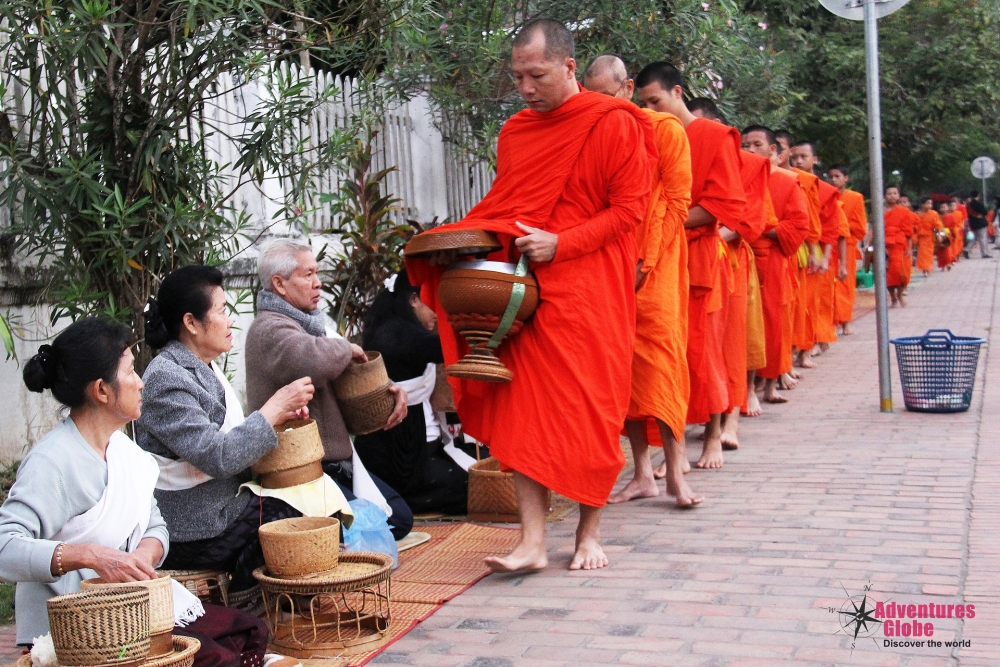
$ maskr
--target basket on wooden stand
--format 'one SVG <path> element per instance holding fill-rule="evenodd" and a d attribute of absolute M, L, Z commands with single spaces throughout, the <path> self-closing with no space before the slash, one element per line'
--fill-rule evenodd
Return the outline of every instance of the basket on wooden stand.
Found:
<path fill-rule="evenodd" d="M 124 583 L 110 583 L 98 578 L 82 580 L 79 588 L 83 592 L 94 590 L 120 590 L 137 586 L 148 589 L 150 610 L 149 619 L 150 645 L 149 658 L 158 658 L 173 653 L 172 631 L 174 624 L 173 596 L 170 576 L 161 572 L 157 578 L 149 580 Z"/>
<path fill-rule="evenodd" d="M 51 635 L 58 663 L 62 667 L 130 667 L 142 663 L 150 653 L 150 590 L 141 586 L 125 586 L 117 588 L 102 588 L 52 598 L 46 601 Z"/>
<path fill-rule="evenodd" d="M 339 556 L 340 521 L 331 517 L 295 517 L 271 522 L 260 526 L 258 534 L 268 572 L 272 577 L 281 578 L 307 579 L 321 576 L 337 567 Z"/>
<path fill-rule="evenodd" d="M 384 427 L 393 411 L 395 404 L 395 396 L 390 390 L 392 383 L 387 374 L 381 354 L 374 351 L 366 351 L 367 362 L 351 362 L 341 375 L 334 380 L 334 392 L 348 432 L 353 435 L 362 435 L 374 432 Z"/>

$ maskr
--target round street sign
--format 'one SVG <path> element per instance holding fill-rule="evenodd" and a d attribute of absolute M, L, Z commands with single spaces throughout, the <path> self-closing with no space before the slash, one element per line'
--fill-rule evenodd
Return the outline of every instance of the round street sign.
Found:
<path fill-rule="evenodd" d="M 864 20 L 864 0 L 820 0 L 821 5 L 829 11 L 842 18 L 857 21 Z M 876 12 L 876 18 L 881 18 L 894 12 L 907 4 L 910 0 L 874 0 Z"/>
<path fill-rule="evenodd" d="M 976 178 L 983 179 L 991 177 L 996 171 L 996 162 L 990 157 L 983 156 L 977 158 L 972 162 L 971 169 L 972 173 Z"/>

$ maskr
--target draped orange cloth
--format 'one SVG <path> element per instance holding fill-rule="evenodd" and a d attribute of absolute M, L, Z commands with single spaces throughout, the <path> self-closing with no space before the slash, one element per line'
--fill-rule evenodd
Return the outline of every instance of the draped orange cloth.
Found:
<path fill-rule="evenodd" d="M 935 230 L 943 228 L 943 224 L 938 213 L 932 209 L 923 214 L 919 215 L 919 223 L 917 233 L 917 242 L 918 246 L 917 253 L 916 268 L 922 271 L 931 271 L 934 265 L 935 251 Z"/>
<path fill-rule="evenodd" d="M 539 284 L 540 303 L 533 317 L 497 350 L 500 360 L 515 374 L 510 384 L 452 380 L 459 415 L 468 434 L 491 445 L 491 452 L 504 466 L 522 473 L 554 491 L 586 505 L 603 507 L 624 464 L 618 437 L 629 404 L 635 316 L 636 229 L 646 214 L 656 153 L 649 117 L 632 103 L 583 90 L 551 112 L 521 111 L 506 122 L 498 138 L 497 175 L 490 192 L 462 221 L 430 232 L 473 227 L 497 232 L 508 247 L 490 258 L 513 260 L 512 238 L 523 235 L 513 224 L 518 221 L 559 235 L 555 260 L 530 266 Z M 445 363 L 453 363 L 468 349 L 458 341 L 436 296 L 441 270 L 423 259 L 406 261 L 411 281 L 422 286 L 422 298 L 438 312 Z"/>
<path fill-rule="evenodd" d="M 884 217 L 884 224 L 887 254 L 887 287 L 904 287 L 908 285 L 911 260 L 907 243 L 914 233 L 912 215 L 912 211 L 906 207 L 897 205 L 886 211 Z"/>
<path fill-rule="evenodd" d="M 752 252 L 749 244 L 757 240 L 763 232 L 766 223 L 765 214 L 765 198 L 771 165 L 769 159 L 741 150 L 739 154 L 741 165 L 740 177 L 746 200 L 744 211 L 735 227 L 729 229 L 739 234 L 741 238 L 725 244 L 732 277 L 723 346 L 728 379 L 729 404 L 727 413 L 744 404 L 747 396 L 747 385 L 748 319 L 750 274 L 752 262 Z"/>
<path fill-rule="evenodd" d="M 857 263 L 860 258 L 859 243 L 863 243 L 867 235 L 867 218 L 865 208 L 864 197 L 860 193 L 845 189 L 841 194 L 841 201 L 851 235 L 847 239 L 847 276 L 844 281 L 838 280 L 835 285 L 835 305 L 834 318 L 835 324 L 842 324 L 850 322 L 853 317 L 853 310 L 856 292 L 856 281 Z"/>
<path fill-rule="evenodd" d="M 757 370 L 758 375 L 767 379 L 775 379 L 792 368 L 791 348 L 792 344 L 791 309 L 793 305 L 793 268 L 789 261 L 797 261 L 798 250 L 808 234 L 809 218 L 805 196 L 795 176 L 788 171 L 776 169 L 770 173 L 768 187 L 769 195 L 765 205 L 770 205 L 769 218 L 766 231 L 753 245 L 761 286 L 761 296 L 764 319 L 767 365 Z"/>
<path fill-rule="evenodd" d="M 939 268 L 946 268 L 956 261 L 957 255 L 955 254 L 957 227 L 957 220 L 954 213 L 950 212 L 942 216 L 942 222 L 944 229 L 948 232 L 950 240 L 950 244 L 937 252 L 937 260 Z"/>
<path fill-rule="evenodd" d="M 952 247 L 953 261 L 957 261 L 961 258 L 961 254 L 964 250 L 965 238 L 965 218 L 962 217 L 961 211 L 956 210 L 951 213 L 952 217 L 952 224 L 951 228 L 953 233 L 952 240 Z"/>
<path fill-rule="evenodd" d="M 689 289 L 687 242 L 683 226 L 688 214 L 691 188 L 691 158 L 688 140 L 682 124 L 674 115 L 645 111 L 652 123 L 659 158 L 654 172 L 652 193 L 644 221 L 637 230 L 638 254 L 645 277 L 636 294 L 636 335 L 632 366 L 631 396 L 628 408 L 628 420 L 655 418 L 666 424 L 678 440 L 683 437 L 690 393 L 690 381 L 686 354 L 688 331 L 687 325 Z M 661 446 L 658 426 L 652 421 L 650 442 Z"/>
<path fill-rule="evenodd" d="M 816 333 L 814 327 L 815 309 L 815 279 L 809 277 L 811 274 L 808 267 L 800 259 L 796 265 L 797 279 L 793 316 L 793 345 L 800 350 L 811 350 L 816 340 Z M 814 246 L 820 243 L 822 235 L 821 201 L 819 195 L 819 178 L 813 174 L 797 169 L 792 169 L 803 189 L 809 214 L 809 228 L 805 242 Z"/>
<path fill-rule="evenodd" d="M 827 270 L 817 272 L 812 276 L 813 284 L 814 309 L 812 318 L 815 341 L 821 343 L 831 343 L 837 341 L 836 328 L 834 322 L 834 293 L 839 260 L 838 240 L 849 235 L 848 225 L 840 204 L 840 193 L 837 188 L 820 179 L 818 183 L 821 205 L 821 220 L 822 226 L 820 243 L 824 246 L 828 244 L 832 247 Z"/>
<path fill-rule="evenodd" d="M 687 423 L 706 423 L 711 415 L 725 412 L 729 406 L 728 373 L 723 352 L 725 325 L 729 302 L 730 271 L 725 248 L 718 233 L 719 225 L 736 230 L 741 223 L 746 204 L 741 177 L 740 138 L 738 131 L 714 121 L 697 118 L 685 128 L 691 147 L 692 174 L 691 207 L 700 206 L 716 218 L 716 223 L 687 229 L 690 287 L 687 354 L 691 387 Z"/>

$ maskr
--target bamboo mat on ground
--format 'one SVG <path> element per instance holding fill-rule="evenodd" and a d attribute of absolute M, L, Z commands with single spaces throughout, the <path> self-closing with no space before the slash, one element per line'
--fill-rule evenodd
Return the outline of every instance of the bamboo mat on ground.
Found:
<path fill-rule="evenodd" d="M 377 650 L 343 658 L 302 660 L 304 667 L 361 667 L 435 612 L 446 602 L 466 590 L 489 573 L 483 562 L 484 556 L 506 554 L 516 545 L 519 534 L 518 529 L 467 524 L 451 523 L 447 524 L 419 526 L 420 531 L 431 534 L 431 541 L 399 554 L 399 567 L 391 574 L 391 606 L 392 620 L 388 638 Z"/>

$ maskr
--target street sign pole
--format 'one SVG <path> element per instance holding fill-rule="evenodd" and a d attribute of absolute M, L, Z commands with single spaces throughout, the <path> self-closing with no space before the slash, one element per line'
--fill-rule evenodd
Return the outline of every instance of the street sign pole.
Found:
<path fill-rule="evenodd" d="M 882 151 L 877 18 L 875 0 L 864 0 L 864 26 L 867 85 L 868 132 L 870 161 L 870 182 L 872 209 L 872 222 L 874 246 L 874 285 L 876 301 L 876 317 L 880 407 L 881 412 L 892 412 L 892 396 L 886 267 L 884 216 L 884 193 Z"/>

